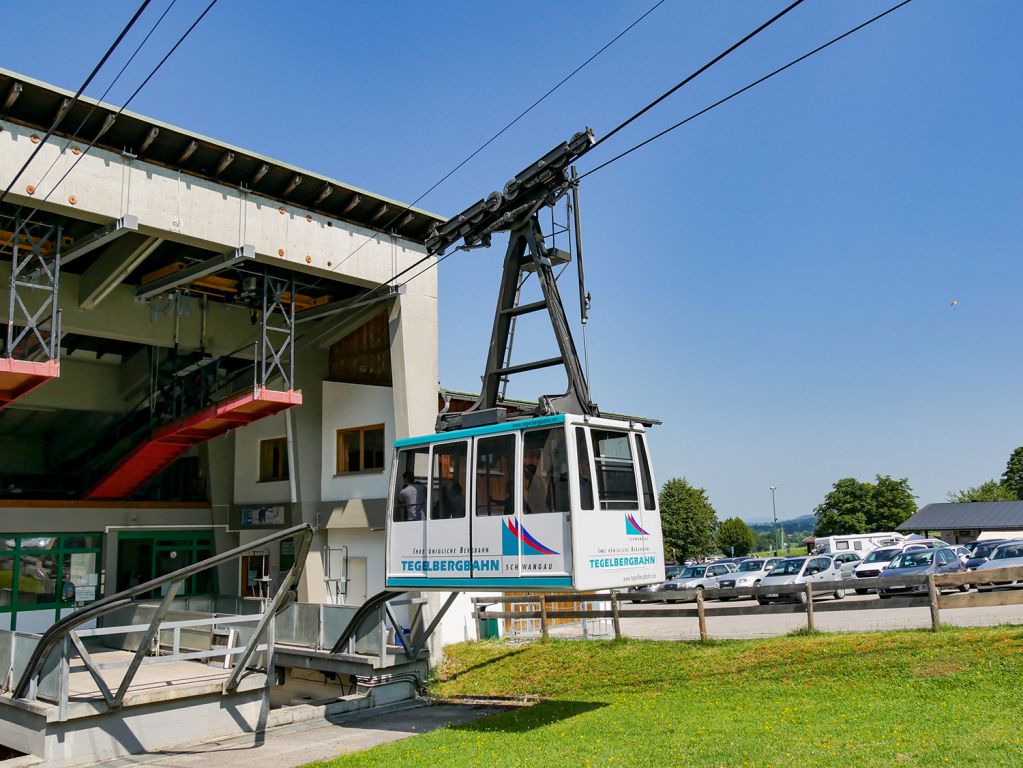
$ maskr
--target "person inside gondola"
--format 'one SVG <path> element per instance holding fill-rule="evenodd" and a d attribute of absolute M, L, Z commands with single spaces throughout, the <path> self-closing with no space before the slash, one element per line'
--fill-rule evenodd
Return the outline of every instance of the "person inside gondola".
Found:
<path fill-rule="evenodd" d="M 404 485 L 398 496 L 398 508 L 404 512 L 403 520 L 424 520 L 426 493 L 426 486 L 421 483 L 417 483 L 411 470 L 403 473 Z"/>

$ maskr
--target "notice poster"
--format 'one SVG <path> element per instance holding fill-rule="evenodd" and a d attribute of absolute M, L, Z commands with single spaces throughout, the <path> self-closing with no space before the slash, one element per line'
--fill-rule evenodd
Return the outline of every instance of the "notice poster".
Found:
<path fill-rule="evenodd" d="M 286 515 L 285 505 L 277 504 L 276 505 L 244 506 L 241 511 L 241 528 L 278 527 L 285 525 Z"/>

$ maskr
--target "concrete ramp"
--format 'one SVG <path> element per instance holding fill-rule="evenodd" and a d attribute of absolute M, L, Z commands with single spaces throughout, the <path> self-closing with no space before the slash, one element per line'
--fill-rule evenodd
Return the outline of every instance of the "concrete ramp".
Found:
<path fill-rule="evenodd" d="M 82 679 L 73 681 L 68 702 L 63 706 L 38 699 L 32 702 L 0 695 L 0 734 L 5 745 L 24 753 L 36 756 L 48 765 L 59 766 L 88 763 L 128 755 L 154 751 L 190 742 L 262 731 L 269 713 L 265 673 L 247 673 L 232 692 L 224 694 L 226 674 L 211 674 L 209 666 L 194 662 L 176 662 L 177 669 L 156 671 L 157 665 L 149 666 L 149 674 L 139 674 L 119 707 L 111 707 L 101 698 L 93 698 L 95 691 Z"/>

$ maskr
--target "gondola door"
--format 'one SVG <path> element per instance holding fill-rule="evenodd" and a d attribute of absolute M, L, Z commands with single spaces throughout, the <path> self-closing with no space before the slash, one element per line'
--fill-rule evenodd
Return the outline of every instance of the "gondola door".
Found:
<path fill-rule="evenodd" d="M 482 584 L 489 579 L 517 578 L 520 559 L 518 540 L 514 537 L 521 505 L 519 489 L 521 485 L 518 454 L 519 437 L 516 432 L 478 437 L 475 442 L 472 524 L 472 574 L 475 581 Z"/>
<path fill-rule="evenodd" d="M 572 566 L 572 554 L 570 526 L 570 481 L 572 474 L 569 464 L 564 425 L 548 428 L 525 430 L 522 434 L 520 489 L 522 494 L 521 515 L 511 528 L 511 532 L 518 541 L 520 556 L 519 575 L 524 584 L 532 582 L 538 586 L 555 586 L 569 583 Z"/>
<path fill-rule="evenodd" d="M 470 527 L 468 513 L 468 488 L 469 440 L 432 444 L 430 462 L 431 467 L 428 508 L 426 568 L 429 580 L 450 581 L 468 578 L 471 574 L 470 541 Z"/>

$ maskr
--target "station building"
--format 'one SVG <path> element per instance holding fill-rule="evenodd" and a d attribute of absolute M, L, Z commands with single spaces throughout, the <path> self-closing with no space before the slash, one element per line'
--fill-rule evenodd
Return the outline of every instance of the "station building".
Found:
<path fill-rule="evenodd" d="M 391 277 L 425 256 L 424 240 L 437 215 L 167 124 L 83 98 L 12 72 L 0 69 L 0 186 L 6 188 L 33 152 L 38 152 L 0 207 L 0 628 L 39 632 L 78 606 L 304 521 L 316 529 L 299 588 L 300 602 L 357 605 L 383 587 L 384 520 L 393 440 L 433 431 L 438 408 L 438 338 L 436 269 L 399 286 Z M 294 547 L 285 540 L 188 582 L 182 594 L 259 601 L 294 560 Z M 42 143 L 46 129 L 59 117 L 56 135 Z"/>

